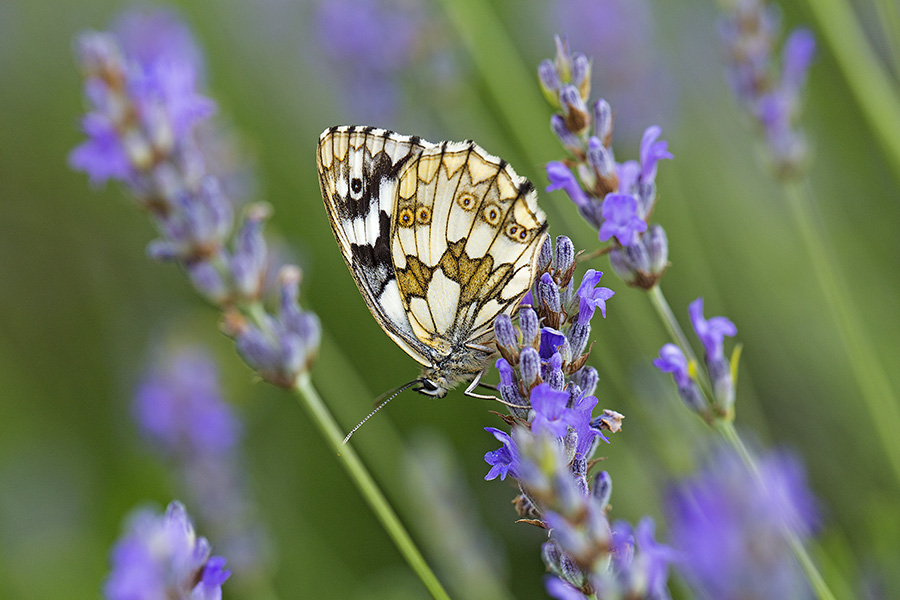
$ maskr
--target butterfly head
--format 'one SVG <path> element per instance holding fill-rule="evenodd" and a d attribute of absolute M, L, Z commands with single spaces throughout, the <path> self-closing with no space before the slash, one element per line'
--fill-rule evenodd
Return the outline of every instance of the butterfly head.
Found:
<path fill-rule="evenodd" d="M 446 386 L 431 379 L 424 376 L 418 380 L 419 385 L 413 389 L 421 394 L 435 398 L 441 398 L 445 397 L 449 390 Z"/>

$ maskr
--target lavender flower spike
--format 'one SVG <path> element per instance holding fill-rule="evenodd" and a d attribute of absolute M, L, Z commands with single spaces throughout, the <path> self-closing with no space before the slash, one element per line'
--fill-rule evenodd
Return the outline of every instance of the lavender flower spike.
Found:
<path fill-rule="evenodd" d="M 112 550 L 112 570 L 104 586 L 104 595 L 107 600 L 125 600 L 167 598 L 182 598 L 194 600 L 221 600 L 221 586 L 231 573 L 224 568 L 225 559 L 210 556 L 210 545 L 205 538 L 196 536 L 193 526 L 183 506 L 177 501 L 170 503 L 163 517 L 147 509 L 137 513 L 130 519 L 128 529 Z"/>

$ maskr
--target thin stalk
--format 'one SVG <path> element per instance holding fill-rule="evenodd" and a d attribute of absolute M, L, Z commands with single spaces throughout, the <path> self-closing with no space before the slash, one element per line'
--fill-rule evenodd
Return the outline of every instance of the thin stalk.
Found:
<path fill-rule="evenodd" d="M 808 184 L 790 183 L 784 185 L 784 190 L 795 221 L 807 250 L 816 277 L 822 290 L 828 308 L 837 324 L 839 334 L 846 349 L 850 365 L 881 442 L 898 482 L 900 482 L 900 444 L 897 440 L 897 433 L 900 429 L 900 412 L 895 394 L 878 356 L 868 339 L 847 292 L 847 287 L 840 279 L 834 267 L 837 263 L 824 240 L 824 235 L 817 223 L 814 201 Z"/>
<path fill-rule="evenodd" d="M 880 143 L 888 161 L 893 168 L 896 176 L 900 179 L 900 94 L 881 65 L 849 4 L 844 0 L 807 0 L 810 10 L 817 20 L 822 34 L 829 45 L 849 87 L 870 127 L 874 136 Z"/>
<path fill-rule="evenodd" d="M 782 532 L 788 544 L 804 571 L 817 596 L 821 600 L 835 600 L 834 596 L 813 562 L 809 554 L 800 539 L 795 527 L 789 524 L 783 528 Z M 717 429 L 723 437 L 737 452 L 747 467 L 758 480 L 761 485 L 765 486 L 766 482 L 762 477 L 755 460 L 745 445 L 731 422 L 721 421 L 717 425 Z"/>
<path fill-rule="evenodd" d="M 874 0 L 875 7 L 878 14 L 882 29 L 883 34 L 890 50 L 890 58 L 894 72 L 895 77 L 900 78 L 900 7 L 895 0 Z"/>
<path fill-rule="evenodd" d="M 355 485 L 374 512 L 384 528 L 408 563 L 434 598 L 449 600 L 449 596 L 426 562 L 395 512 L 354 450 L 351 445 L 342 445 L 343 433 L 331 415 L 308 376 L 305 372 L 298 377 L 293 389 L 301 406 L 306 410 L 324 437 L 327 443 L 338 454 L 341 463 Z"/>
<path fill-rule="evenodd" d="M 669 333 L 689 359 L 699 365 L 697 358 L 682 329 L 670 307 L 662 291 L 661 286 L 657 284 L 649 292 L 649 297 L 661 320 Z"/>

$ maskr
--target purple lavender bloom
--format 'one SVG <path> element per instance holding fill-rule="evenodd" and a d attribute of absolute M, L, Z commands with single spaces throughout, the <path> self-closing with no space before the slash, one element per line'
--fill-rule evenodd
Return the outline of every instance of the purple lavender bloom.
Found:
<path fill-rule="evenodd" d="M 535 412 L 535 416 L 532 422 L 532 432 L 536 435 L 546 433 L 555 438 L 560 438 L 566 435 L 570 418 L 567 404 L 570 396 L 567 392 L 553 390 L 549 384 L 543 383 L 532 389 L 530 399 L 531 405 Z"/>
<path fill-rule="evenodd" d="M 818 518 L 814 499 L 807 488 L 802 466 L 798 459 L 788 454 L 772 453 L 759 462 L 759 477 L 750 472 L 737 456 L 722 448 L 698 475 L 677 485 L 670 493 L 666 507 L 673 546 L 680 556 L 679 566 L 696 592 L 704 597 L 748 600 L 768 598 L 809 598 L 808 584 L 784 536 L 785 529 L 791 527 L 803 538 L 809 535 Z"/>
<path fill-rule="evenodd" d="M 673 159 L 674 157 L 668 150 L 668 145 L 666 141 L 658 139 L 661 134 L 661 128 L 658 126 L 650 126 L 644 132 L 640 146 L 641 182 L 646 184 L 651 183 L 655 180 L 659 160 L 666 159 Z"/>
<path fill-rule="evenodd" d="M 133 168 L 122 141 L 119 136 L 114 124 L 102 115 L 90 112 L 82 121 L 82 128 L 88 139 L 71 152 L 68 161 L 71 168 L 87 173 L 92 184 L 99 185 L 110 179 L 123 180 L 130 178 L 133 172 Z"/>
<path fill-rule="evenodd" d="M 172 455 L 222 455 L 233 449 L 241 437 L 241 424 L 222 396 L 218 381 L 218 371 L 210 358 L 201 348 L 186 348 L 165 355 L 164 359 L 154 365 L 137 389 L 133 407 L 135 418 L 142 432 L 166 453 Z"/>
<path fill-rule="evenodd" d="M 485 430 L 491 433 L 502 445 L 499 449 L 489 452 L 484 455 L 484 459 L 491 467 L 488 473 L 485 477 L 485 480 L 492 480 L 499 476 L 502 481 L 509 474 L 516 478 L 519 470 L 519 453 L 517 448 L 511 437 L 506 433 L 501 430 L 491 427 L 486 427 Z"/>
<path fill-rule="evenodd" d="M 602 207 L 602 215 L 605 220 L 599 230 L 599 241 L 606 241 L 615 236 L 621 245 L 628 246 L 637 243 L 639 239 L 638 235 L 647 230 L 647 224 L 638 213 L 638 201 L 633 195 L 627 194 L 612 193 L 605 197 Z"/>
<path fill-rule="evenodd" d="M 615 597 L 644 598 L 650 600 L 661 600 L 670 598 L 666 587 L 669 565 L 676 557 L 676 553 L 670 548 L 657 542 L 654 537 L 655 524 L 651 518 L 645 517 L 638 524 L 636 530 L 626 521 L 618 521 L 612 526 L 613 563 L 609 576 L 602 579 L 599 586 L 602 597 L 604 591 L 615 592 Z"/>
<path fill-rule="evenodd" d="M 319 2 L 314 17 L 319 47 L 325 51 L 329 68 L 327 75 L 336 77 L 340 86 L 345 90 L 339 95 L 353 104 L 347 107 L 364 116 L 362 120 L 383 119 L 394 113 L 399 107 L 399 79 L 412 64 L 422 43 L 423 15 L 418 4 L 391 0 L 328 0 Z"/>
<path fill-rule="evenodd" d="M 816 39 L 810 30 L 801 27 L 793 30 L 786 39 L 784 44 L 782 66 L 782 85 L 798 91 L 805 83 L 808 72 L 816 53 Z"/>
<path fill-rule="evenodd" d="M 559 189 L 563 189 L 569 197 L 579 208 L 590 207 L 590 201 L 568 166 L 559 161 L 552 161 L 546 164 L 546 172 L 550 184 L 545 188 L 548 193 Z"/>
<path fill-rule="evenodd" d="M 194 600 L 221 600 L 221 584 L 229 577 L 230 572 L 224 569 L 224 558 L 210 556 L 210 545 L 205 538 L 196 536 L 191 522 L 183 506 L 178 501 L 172 501 L 163 517 L 148 509 L 137 513 L 130 519 L 128 529 L 112 550 L 112 570 L 104 586 L 104 596 L 109 600 L 155 600 L 161 598 L 190 598 Z"/>
<path fill-rule="evenodd" d="M 661 371 L 665 373 L 672 373 L 676 384 L 679 388 L 689 386 L 692 382 L 688 369 L 688 362 L 682 350 L 676 345 L 672 343 L 667 343 L 659 350 L 659 358 L 653 360 L 653 364 Z"/>
<path fill-rule="evenodd" d="M 593 317 L 595 310 L 599 308 L 603 318 L 606 318 L 606 302 L 616 293 L 612 290 L 605 287 L 596 287 L 599 283 L 603 273 L 590 268 L 584 275 L 577 292 L 580 300 L 578 313 L 577 322 L 583 325 L 589 323 Z"/>
<path fill-rule="evenodd" d="M 703 298 L 701 297 L 692 302 L 689 306 L 689 314 L 693 327 L 705 350 L 707 362 L 716 362 L 724 359 L 723 344 L 725 336 L 734 337 L 737 332 L 736 325 L 725 317 L 718 316 L 706 320 L 703 315 Z"/>
<path fill-rule="evenodd" d="M 540 347 L 540 357 L 544 360 L 549 360 L 566 341 L 566 336 L 561 332 L 555 329 L 548 327 L 541 328 Z"/>
<path fill-rule="evenodd" d="M 569 583 L 557 577 L 549 575 L 545 577 L 545 586 L 548 594 L 557 600 L 585 600 L 588 598 L 576 588 Z"/>
<path fill-rule="evenodd" d="M 191 65 L 198 77 L 203 77 L 205 68 L 204 58 L 191 33 L 179 16 L 170 9 L 152 8 L 138 8 L 126 11 L 117 18 L 112 28 L 125 54 L 141 64 L 150 64 L 156 62 L 183 62 Z"/>

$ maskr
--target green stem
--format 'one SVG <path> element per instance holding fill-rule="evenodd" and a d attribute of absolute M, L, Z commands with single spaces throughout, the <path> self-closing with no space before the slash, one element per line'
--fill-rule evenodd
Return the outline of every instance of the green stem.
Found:
<path fill-rule="evenodd" d="M 847 286 L 840 280 L 835 267 L 837 263 L 824 239 L 825 235 L 817 225 L 817 216 L 811 191 L 807 184 L 789 183 L 783 186 L 789 205 L 812 263 L 813 271 L 822 290 L 825 301 L 837 325 L 839 334 L 846 349 L 850 365 L 881 442 L 898 482 L 900 482 L 900 445 L 897 441 L 897 433 L 900 429 L 900 411 L 895 393 L 876 353 L 871 344 L 847 294 Z"/>
<path fill-rule="evenodd" d="M 850 89 L 869 124 L 873 134 L 879 141 L 896 175 L 900 179 L 900 94 L 879 62 L 850 6 L 843 0 L 808 0 L 808 4 L 819 25 L 821 32 L 828 43 Z"/>
<path fill-rule="evenodd" d="M 792 524 L 787 524 L 782 531 L 788 544 L 804 571 L 817 596 L 821 600 L 835 600 L 834 596 L 819 572 L 799 537 L 796 527 Z M 732 446 L 761 485 L 766 486 L 766 482 L 762 477 L 755 460 L 745 445 L 731 422 L 721 421 L 717 425 L 717 429 L 726 441 Z"/>
<path fill-rule="evenodd" d="M 661 320 L 669 333 L 689 359 L 699 365 L 697 358 L 682 329 L 670 307 L 663 293 L 660 285 L 655 285 L 649 292 L 649 297 Z"/>
<path fill-rule="evenodd" d="M 312 418 L 330 447 L 335 451 L 348 474 L 408 563 L 424 584 L 434 599 L 449 599 L 449 596 L 427 564 L 415 544 L 351 445 L 342 445 L 343 434 L 311 382 L 307 373 L 299 375 L 294 387 L 299 402 Z"/>
<path fill-rule="evenodd" d="M 884 36 L 890 49 L 890 60 L 893 62 L 894 76 L 900 78 L 900 5 L 894 0 L 875 0 L 875 7 L 881 23 Z"/>

